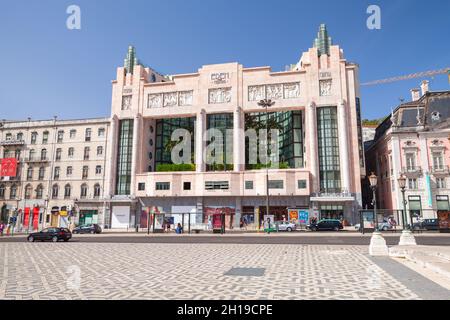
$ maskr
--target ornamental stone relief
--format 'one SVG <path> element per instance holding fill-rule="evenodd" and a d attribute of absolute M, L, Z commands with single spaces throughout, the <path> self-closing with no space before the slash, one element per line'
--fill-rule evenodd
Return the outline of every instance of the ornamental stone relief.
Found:
<path fill-rule="evenodd" d="M 264 85 L 248 86 L 248 101 L 258 101 L 266 98 L 274 100 L 279 99 L 289 99 L 296 98 L 300 97 L 300 82 L 294 82 L 296 83 L 273 84 L 268 85 Z"/>
<path fill-rule="evenodd" d="M 158 108 L 162 107 L 162 94 L 149 94 L 148 97 L 148 108 Z"/>
<path fill-rule="evenodd" d="M 259 101 L 264 99 L 265 97 L 265 86 L 263 85 L 260 85 L 256 86 L 249 86 L 248 91 L 249 89 L 249 101 Z"/>
<path fill-rule="evenodd" d="M 128 96 L 123 96 L 122 99 L 122 110 L 129 110 L 131 107 L 132 96 L 130 95 L 126 95 Z"/>
<path fill-rule="evenodd" d="M 209 103 L 211 104 L 215 104 L 230 103 L 231 101 L 231 88 L 219 88 L 217 89 L 210 89 L 209 92 Z"/>
<path fill-rule="evenodd" d="M 283 89 L 281 84 L 275 84 L 273 85 L 268 85 L 266 86 L 267 94 L 267 99 L 277 100 L 278 99 L 282 99 L 283 97 Z"/>
<path fill-rule="evenodd" d="M 183 92 L 179 92 L 179 105 L 182 106 L 191 106 L 193 103 L 193 91 L 181 91 Z"/>
<path fill-rule="evenodd" d="M 288 84 L 284 84 L 284 97 L 285 99 L 298 98 L 300 95 L 300 83 L 290 83 Z"/>
<path fill-rule="evenodd" d="M 163 98 L 163 106 L 166 107 L 172 107 L 177 105 L 178 101 L 177 102 L 178 98 L 177 92 L 172 92 L 168 93 L 164 93 Z"/>
<path fill-rule="evenodd" d="M 330 96 L 331 94 L 332 80 L 330 79 L 326 80 L 320 80 L 319 82 L 320 92 L 320 96 Z"/>

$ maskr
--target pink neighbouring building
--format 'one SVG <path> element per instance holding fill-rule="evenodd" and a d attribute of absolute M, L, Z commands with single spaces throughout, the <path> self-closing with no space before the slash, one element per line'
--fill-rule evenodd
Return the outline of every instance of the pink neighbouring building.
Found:
<path fill-rule="evenodd" d="M 436 92 L 429 92 L 428 81 L 423 81 L 420 89 L 411 89 L 412 101 L 399 106 L 378 126 L 374 140 L 366 151 L 367 169 L 368 174 L 373 171 L 378 177 L 377 200 L 378 208 L 403 210 L 402 193 L 397 180 L 401 174 L 407 178 L 405 193 L 406 207 L 413 217 L 427 219 L 436 218 L 437 210 L 449 210 L 450 182 L 450 91 Z M 372 199 L 371 193 L 368 189 L 364 198 L 364 205 L 368 205 Z"/>

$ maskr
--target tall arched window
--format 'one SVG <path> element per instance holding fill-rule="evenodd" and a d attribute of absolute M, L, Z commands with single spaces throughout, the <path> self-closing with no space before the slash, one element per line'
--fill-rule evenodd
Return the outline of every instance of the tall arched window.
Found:
<path fill-rule="evenodd" d="M 40 167 L 39 170 L 38 180 L 44 180 L 45 174 L 45 167 Z"/>
<path fill-rule="evenodd" d="M 32 191 L 32 187 L 29 183 L 25 188 L 25 199 L 31 199 Z"/>
<path fill-rule="evenodd" d="M 47 151 L 46 149 L 42 149 L 41 152 L 41 160 L 46 160 L 47 156 Z"/>
<path fill-rule="evenodd" d="M 82 184 L 81 187 L 80 197 L 81 199 L 85 199 L 87 196 L 88 188 L 86 184 Z"/>
<path fill-rule="evenodd" d="M 101 188 L 99 184 L 95 184 L 94 189 L 94 198 L 99 198 L 101 193 Z"/>
<path fill-rule="evenodd" d="M 52 199 L 56 199 L 58 198 L 59 190 L 59 186 L 56 184 L 54 184 L 52 188 Z"/>
<path fill-rule="evenodd" d="M 44 189 L 42 185 L 40 183 L 36 189 L 36 199 L 42 199 L 43 195 L 43 191 Z"/>
<path fill-rule="evenodd" d="M 35 152 L 35 150 L 34 149 L 30 149 L 29 154 L 29 160 L 34 160 Z"/>
<path fill-rule="evenodd" d="M 17 187 L 14 183 L 11 187 L 10 192 L 10 198 L 11 200 L 16 199 L 17 195 Z"/>
<path fill-rule="evenodd" d="M 5 186 L 6 185 L 2 184 L 0 186 L 0 199 L 4 199 L 5 197 Z"/>
<path fill-rule="evenodd" d="M 65 199 L 69 199 L 71 196 L 71 188 L 70 184 L 66 184 L 64 190 L 64 197 Z"/>

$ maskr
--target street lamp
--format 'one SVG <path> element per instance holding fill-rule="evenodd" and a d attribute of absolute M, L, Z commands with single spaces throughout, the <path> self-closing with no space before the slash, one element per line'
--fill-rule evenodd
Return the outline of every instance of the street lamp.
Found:
<path fill-rule="evenodd" d="M 402 193 L 403 209 L 402 219 L 403 227 L 404 231 L 407 227 L 406 205 L 405 194 L 406 182 L 407 180 L 405 176 L 403 175 L 399 175 L 401 176 L 397 179 L 399 187 L 400 188 Z"/>
<path fill-rule="evenodd" d="M 268 133 L 269 129 L 268 108 L 273 106 L 276 103 L 270 99 L 263 99 L 258 102 L 258 106 L 264 107 L 265 108 L 266 118 L 266 145 L 267 143 L 266 150 L 267 154 L 266 163 L 266 214 L 268 215 L 270 214 L 269 209 L 270 211 L 269 202 L 269 173 L 268 168 L 269 162 L 267 161 L 268 159 Z M 260 221 L 258 221 L 258 231 L 260 227 Z"/>
<path fill-rule="evenodd" d="M 378 223 L 377 212 L 376 195 L 377 181 L 378 179 L 376 175 L 372 172 L 372 173 L 369 177 L 369 181 L 373 194 L 373 204 L 374 208 L 375 224 L 375 231 L 378 232 Z"/>
<path fill-rule="evenodd" d="M 405 199 L 406 178 L 404 175 L 400 175 L 400 176 L 397 180 L 402 193 L 403 205 L 403 229 L 400 239 L 399 245 L 416 245 L 416 242 L 411 230 L 412 226 L 412 222 L 408 229 L 408 227 L 406 227 L 408 220 L 406 212 L 406 205 L 407 203 Z"/>

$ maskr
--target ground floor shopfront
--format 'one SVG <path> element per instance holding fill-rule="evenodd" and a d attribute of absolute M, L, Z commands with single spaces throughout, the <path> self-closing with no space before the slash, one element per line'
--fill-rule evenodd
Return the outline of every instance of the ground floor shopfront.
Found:
<path fill-rule="evenodd" d="M 134 201 L 110 202 L 111 214 L 105 224 L 113 229 L 136 228 L 164 228 L 168 225 L 175 228 L 179 223 L 183 225 L 189 225 L 191 229 L 213 229 L 219 218 L 226 229 L 235 229 L 244 226 L 251 229 L 261 227 L 268 217 L 274 222 L 281 221 L 290 221 L 300 225 L 306 225 L 313 219 L 323 219 L 327 218 L 338 219 L 349 225 L 357 222 L 358 206 L 353 203 L 345 202 L 310 202 L 311 197 L 293 196 L 289 197 L 279 196 L 271 196 L 269 200 L 269 214 L 267 214 L 267 206 L 266 197 L 179 197 L 139 198 Z"/>

